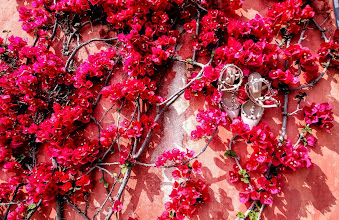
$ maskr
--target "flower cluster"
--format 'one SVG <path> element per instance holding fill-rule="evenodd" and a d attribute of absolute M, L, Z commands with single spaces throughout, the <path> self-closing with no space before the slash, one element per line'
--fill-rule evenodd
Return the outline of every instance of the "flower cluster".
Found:
<path fill-rule="evenodd" d="M 26 189 L 28 193 L 28 203 L 38 203 L 41 198 L 43 203 L 47 205 L 54 199 L 56 195 L 60 194 L 62 195 L 69 194 L 72 200 L 76 202 L 79 201 L 84 201 L 84 195 L 86 195 L 91 188 L 90 180 L 88 176 L 84 175 L 78 178 L 75 178 L 74 173 L 70 172 L 64 173 L 66 172 L 55 171 L 55 167 L 49 164 L 45 163 L 37 166 L 27 175 L 27 182 Z"/>
<path fill-rule="evenodd" d="M 338 68 L 339 64 L 339 53 L 338 55 L 339 49 L 339 44 L 337 41 L 333 41 L 333 40 L 329 42 L 325 42 L 321 44 L 321 47 L 318 52 L 319 60 L 323 64 L 327 62 L 328 59 L 331 59 L 330 66 Z"/>
<path fill-rule="evenodd" d="M 229 172 L 231 182 L 244 182 L 248 184 L 252 184 L 252 187 L 247 187 L 244 192 L 239 193 L 241 202 L 246 202 L 250 200 L 260 200 L 261 204 L 271 204 L 273 200 L 272 195 L 280 193 L 283 185 L 281 176 L 278 171 L 281 171 L 288 169 L 294 171 L 300 168 L 309 168 L 312 164 L 306 147 L 302 146 L 294 147 L 290 141 L 282 142 L 278 142 L 267 124 L 261 123 L 250 130 L 248 125 L 244 123 L 241 119 L 236 118 L 231 125 L 232 132 L 243 138 L 247 143 L 251 143 L 251 147 L 253 148 L 253 152 L 246 164 L 246 170 L 242 170 L 238 165 L 234 166 L 234 171 Z M 254 178 L 250 176 L 248 172 L 257 172 L 262 175 L 254 181 Z M 265 175 L 269 170 L 269 168 L 277 171 L 275 175 Z M 314 138 L 310 137 L 309 138 L 310 145 L 314 146 Z"/>
<path fill-rule="evenodd" d="M 311 51 L 306 47 L 302 47 L 302 45 L 298 44 L 293 44 L 285 50 L 285 55 L 290 64 L 295 62 L 299 64 L 304 73 L 304 78 L 308 81 L 312 80 L 316 75 L 318 72 L 319 66 L 318 66 L 316 57 L 312 55 Z M 293 74 L 298 74 L 299 68 L 292 68 L 294 67 L 290 68 L 290 69 Z"/>
<path fill-rule="evenodd" d="M 104 97 L 108 97 L 110 96 L 111 101 L 117 101 L 123 99 L 131 101 L 134 101 L 139 95 L 141 99 L 146 100 L 151 103 L 160 103 L 164 100 L 159 96 L 155 95 L 156 86 L 155 82 L 150 80 L 150 79 L 146 77 L 143 79 L 128 79 L 123 82 L 124 83 L 119 83 L 105 87 L 101 90 L 101 95 L 102 93 Z"/>
<path fill-rule="evenodd" d="M 112 71 L 112 69 L 115 65 L 116 52 L 114 49 L 110 48 L 109 50 L 100 52 L 89 56 L 87 61 L 81 64 L 79 68 L 76 70 L 75 75 L 73 80 L 74 82 L 74 86 L 75 88 L 79 88 L 84 87 L 89 88 L 93 86 L 93 81 L 94 77 L 99 79 L 103 79 L 103 76 L 107 75 L 109 71 Z"/>
<path fill-rule="evenodd" d="M 301 28 L 300 24 L 303 20 L 311 18 L 315 15 L 315 13 L 308 3 L 304 8 L 303 5 L 304 4 L 303 0 L 286 0 L 275 4 L 268 10 L 267 15 L 269 19 L 270 23 L 270 27 L 271 27 L 274 33 L 278 33 L 282 29 L 284 29 L 286 35 L 295 34 L 299 32 Z"/>
<path fill-rule="evenodd" d="M 307 148 L 303 146 L 299 146 L 296 148 L 292 145 L 290 141 L 285 141 L 287 142 L 283 145 L 278 145 L 275 150 L 275 159 L 272 163 L 276 166 L 282 165 L 285 167 L 283 168 L 288 168 L 294 171 L 299 168 L 308 168 L 312 165 L 310 157 L 309 157 Z"/>
<path fill-rule="evenodd" d="M 186 100 L 190 100 L 192 97 L 192 95 L 196 96 L 200 94 L 204 94 L 206 98 L 207 101 L 212 104 L 217 104 L 220 102 L 221 98 L 221 93 L 217 90 L 215 81 L 218 80 L 220 72 L 220 67 L 213 68 L 210 66 L 206 66 L 203 70 L 202 76 L 194 81 L 189 88 L 186 89 L 185 92 L 184 96 Z M 187 79 L 187 83 L 188 83 L 199 75 L 195 72 L 191 74 L 191 76 Z"/>
<path fill-rule="evenodd" d="M 208 192 L 208 188 L 205 182 L 200 179 L 196 180 L 192 180 L 192 174 L 197 174 L 201 172 L 201 163 L 196 160 L 191 166 L 190 164 L 180 165 L 174 172 L 173 170 L 172 175 L 176 181 L 174 183 L 173 189 L 170 195 L 171 201 L 166 203 L 165 206 L 166 209 L 161 216 L 156 219 L 160 220 L 164 220 L 173 219 L 182 220 L 186 218 L 190 218 L 198 214 L 198 208 L 199 204 L 209 202 L 210 198 Z"/>
<path fill-rule="evenodd" d="M 313 105 L 304 107 L 305 122 L 308 124 L 315 124 L 327 131 L 328 131 L 333 127 L 333 123 L 332 123 L 334 119 L 332 109 L 332 105 L 331 105 L 327 103 L 313 103 L 311 104 Z"/>
<path fill-rule="evenodd" d="M 32 34 L 36 34 L 39 36 L 45 36 L 47 33 L 46 29 L 53 24 L 53 17 L 47 10 L 40 8 L 42 9 L 29 9 L 25 7 L 20 7 L 19 11 L 20 21 L 22 21 L 22 29 L 28 33 Z"/>
<path fill-rule="evenodd" d="M 191 138 L 194 139 L 200 139 L 201 137 L 205 137 L 211 135 L 212 135 L 213 131 L 220 125 L 226 125 L 226 113 L 220 110 L 221 109 L 216 109 L 214 110 L 207 110 L 205 111 L 203 110 L 199 112 L 196 119 L 201 125 L 198 125 L 195 130 L 191 132 Z"/>
<path fill-rule="evenodd" d="M 265 76 L 273 69 L 277 68 L 278 64 L 278 59 L 283 51 L 275 44 L 271 44 L 264 41 L 269 41 L 271 39 L 266 39 L 263 41 L 256 42 L 252 39 L 243 41 L 233 37 L 229 37 L 227 45 L 216 48 L 214 60 L 215 59 L 217 63 L 232 63 L 240 67 L 243 71 L 244 75 L 248 75 L 252 72 L 258 72 Z M 246 39 L 245 37 L 240 39 Z"/>
<path fill-rule="evenodd" d="M 290 70 L 282 71 L 284 70 L 278 69 L 276 70 L 274 70 L 270 71 L 269 76 L 272 80 L 273 78 L 273 85 L 277 87 L 280 86 L 277 84 L 281 83 L 285 83 L 283 84 L 289 85 L 289 87 L 293 87 L 297 86 L 300 82 L 300 79 L 292 74 Z"/>
<path fill-rule="evenodd" d="M 175 164 L 176 165 L 180 164 L 192 157 L 194 156 L 194 152 L 190 150 L 186 149 L 186 152 L 180 150 L 176 148 L 175 148 L 170 151 L 164 151 L 161 156 L 160 155 L 155 163 L 155 164 L 157 167 L 161 167 L 163 166 L 169 161 Z"/>

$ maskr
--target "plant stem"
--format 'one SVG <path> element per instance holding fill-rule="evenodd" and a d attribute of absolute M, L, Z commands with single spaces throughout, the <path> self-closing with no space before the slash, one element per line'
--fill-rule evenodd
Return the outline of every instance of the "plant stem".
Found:
<path fill-rule="evenodd" d="M 265 206 L 265 204 L 262 204 L 260 209 L 259 214 L 257 218 L 257 220 L 260 220 L 263 210 Z"/>
<path fill-rule="evenodd" d="M 56 198 L 56 220 L 62 220 L 64 219 L 63 214 L 63 207 L 64 203 L 63 196 L 61 195 L 57 195 Z"/>
<path fill-rule="evenodd" d="M 313 81 L 312 80 L 309 84 L 305 85 L 295 88 L 290 89 L 290 91 L 294 91 L 305 88 L 309 87 L 313 87 L 316 83 L 317 84 L 320 79 L 324 76 L 327 71 L 331 61 L 331 59 L 329 58 L 326 63 L 324 68 L 320 76 Z"/>
<path fill-rule="evenodd" d="M 279 139 L 281 140 L 279 141 L 283 141 L 285 137 L 287 128 L 288 109 L 288 97 L 289 93 L 287 90 L 284 95 L 284 99 L 283 112 L 282 111 L 283 117 L 282 128 L 282 132 Z"/>
<path fill-rule="evenodd" d="M 42 199 L 40 199 L 36 206 L 31 213 L 27 216 L 26 220 L 29 220 L 34 214 L 40 206 L 42 203 Z"/>
<path fill-rule="evenodd" d="M 116 196 L 116 200 L 120 200 L 120 199 L 125 188 L 130 177 L 131 171 L 131 169 L 128 169 L 125 175 L 122 183 Z M 112 215 L 114 212 L 111 208 L 110 210 L 105 218 L 105 220 L 109 220 Z"/>
<path fill-rule="evenodd" d="M 244 214 L 244 218 L 237 217 L 236 220 L 242 220 L 246 219 L 251 211 L 255 208 L 257 207 L 255 206 L 257 202 L 258 201 L 253 201 L 251 205 L 248 209 Z"/>
<path fill-rule="evenodd" d="M 84 219 L 89 220 L 91 220 L 81 211 L 80 211 L 78 207 L 67 199 L 66 200 L 67 204 L 71 206 L 71 208 L 72 206 L 74 210 L 75 209 Z"/>
<path fill-rule="evenodd" d="M 67 72 L 68 70 L 68 68 L 71 61 L 78 51 L 84 46 L 92 42 L 99 41 L 111 41 L 119 39 L 116 37 L 114 38 L 104 39 L 94 38 L 96 39 L 91 39 L 81 44 L 77 47 L 75 48 L 66 62 L 65 68 Z"/>

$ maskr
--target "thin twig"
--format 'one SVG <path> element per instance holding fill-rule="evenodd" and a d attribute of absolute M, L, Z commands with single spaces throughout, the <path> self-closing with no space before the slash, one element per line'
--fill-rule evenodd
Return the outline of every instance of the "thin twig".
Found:
<path fill-rule="evenodd" d="M 56 220 L 63 220 L 64 218 L 63 213 L 64 199 L 62 195 L 57 195 L 56 198 Z"/>
<path fill-rule="evenodd" d="M 201 11 L 197 10 L 197 14 L 196 27 L 196 32 L 195 34 L 197 38 L 199 34 L 199 28 L 200 16 L 200 12 Z M 197 49 L 194 48 L 193 52 L 192 61 L 195 62 L 196 60 Z"/>
<path fill-rule="evenodd" d="M 232 157 L 235 161 L 240 171 L 244 170 L 243 169 L 241 165 L 240 166 L 239 158 L 235 156 L 233 157 Z M 232 150 L 232 144 L 234 141 L 237 136 L 238 138 L 238 136 L 236 133 L 231 139 L 229 145 L 229 150 Z M 250 182 L 250 181 L 247 183 L 249 187 L 253 192 L 254 188 Z"/>
<path fill-rule="evenodd" d="M 202 150 L 191 158 L 179 164 L 170 165 L 164 166 L 159 167 L 160 168 L 170 168 L 177 167 L 181 165 L 184 165 L 195 159 L 201 155 L 203 153 L 204 153 L 211 142 L 216 134 L 218 127 L 216 127 L 214 131 Z M 157 167 L 155 164 L 149 164 L 143 163 L 136 161 L 132 164 L 140 165 L 148 167 Z"/>
<path fill-rule="evenodd" d="M 40 199 L 38 203 L 37 202 L 36 207 L 31 211 L 33 212 L 30 212 L 26 219 L 27 220 L 29 220 L 34 214 L 40 206 L 42 203 L 42 199 Z"/>
<path fill-rule="evenodd" d="M 122 183 L 117 194 L 115 199 L 117 200 L 121 200 L 120 199 L 125 188 L 130 177 L 131 173 L 131 169 L 128 169 L 125 175 Z M 113 213 L 114 212 L 111 208 L 107 215 L 105 219 L 105 220 L 109 220 Z"/>
<path fill-rule="evenodd" d="M 257 220 L 260 220 L 263 210 L 265 206 L 265 204 L 262 204 L 260 209 L 259 214 L 257 218 Z"/>
<path fill-rule="evenodd" d="M 329 41 L 326 36 L 325 34 L 326 30 L 321 28 L 316 22 L 313 17 L 312 19 L 311 17 L 311 20 L 313 23 L 321 33 L 322 37 L 325 41 L 325 42 L 329 42 Z"/>
<path fill-rule="evenodd" d="M 68 68 L 71 61 L 78 51 L 84 46 L 92 42 L 99 41 L 111 41 L 119 39 L 116 37 L 113 38 L 105 39 L 94 38 L 96 39 L 91 39 L 81 44 L 73 50 L 72 54 L 70 56 L 66 62 L 65 68 L 67 72 L 68 70 Z"/>
<path fill-rule="evenodd" d="M 297 113 L 302 110 L 304 110 L 300 108 L 300 103 L 298 103 L 297 108 L 296 110 L 292 112 L 287 114 L 287 117 L 291 116 Z"/>
<path fill-rule="evenodd" d="M 118 165 L 121 163 L 117 162 L 114 162 L 110 163 L 97 163 L 96 165 L 100 166 L 109 165 L 107 166 L 114 165 Z"/>
<path fill-rule="evenodd" d="M 14 205 L 22 203 L 26 201 L 27 200 L 24 200 L 16 202 L 0 203 L 0 206 L 10 205 Z"/>
<path fill-rule="evenodd" d="M 307 20 L 306 23 L 305 23 L 301 33 L 300 37 L 298 41 L 298 44 L 302 44 L 300 43 L 306 38 L 304 36 L 307 28 L 309 24 L 309 20 Z"/>
<path fill-rule="evenodd" d="M 323 22 L 319 25 L 320 27 L 327 21 L 330 16 L 330 14 L 335 10 L 331 9 L 330 12 L 329 11 L 326 17 Z"/>
<path fill-rule="evenodd" d="M 78 207 L 67 199 L 66 200 L 67 204 L 71 206 L 71 208 L 72 206 L 74 210 L 75 209 L 84 219 L 89 220 L 91 220 L 81 211 L 80 211 Z"/>
<path fill-rule="evenodd" d="M 312 80 L 309 84 L 305 85 L 295 88 L 290 89 L 291 91 L 295 91 L 301 89 L 309 87 L 313 87 L 316 83 L 317 84 L 320 79 L 324 76 L 327 71 L 331 61 L 330 57 L 327 61 L 322 73 L 321 74 L 320 76 L 313 81 Z"/>
<path fill-rule="evenodd" d="M 280 139 L 281 143 L 284 139 L 287 131 L 287 125 L 288 111 L 287 113 L 288 109 L 288 105 L 289 97 L 288 98 L 289 93 L 287 90 L 284 95 L 284 101 L 283 110 L 282 115 L 283 113 L 282 131 L 279 139 Z"/>
<path fill-rule="evenodd" d="M 246 219 L 251 211 L 255 208 L 256 208 L 256 205 L 257 201 L 253 201 L 251 205 L 248 209 L 244 214 L 244 218 L 237 217 L 236 220 L 242 220 Z"/>
<path fill-rule="evenodd" d="M 13 202 L 17 195 L 19 188 L 25 185 L 26 184 L 18 184 L 18 185 L 14 191 L 13 196 L 10 202 L 11 203 Z M 3 218 L 3 219 L 7 219 L 7 217 L 8 215 L 12 204 L 8 204 L 7 207 L 7 209 L 5 214 Z"/>

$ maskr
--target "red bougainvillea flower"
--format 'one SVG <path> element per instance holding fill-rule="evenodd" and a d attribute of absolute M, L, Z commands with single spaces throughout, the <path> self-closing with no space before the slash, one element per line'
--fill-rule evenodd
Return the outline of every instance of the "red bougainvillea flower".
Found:
<path fill-rule="evenodd" d="M 117 211 L 118 212 L 122 210 L 123 206 L 121 202 L 119 201 L 121 200 L 116 200 L 114 203 L 113 207 L 112 208 L 113 211 Z"/>
<path fill-rule="evenodd" d="M 305 122 L 308 124 L 313 124 L 317 125 L 325 130 L 329 132 L 329 130 L 333 127 L 333 123 L 332 123 L 334 119 L 331 105 L 327 103 L 315 104 L 317 103 L 313 103 L 311 104 L 313 105 L 304 107 Z"/>

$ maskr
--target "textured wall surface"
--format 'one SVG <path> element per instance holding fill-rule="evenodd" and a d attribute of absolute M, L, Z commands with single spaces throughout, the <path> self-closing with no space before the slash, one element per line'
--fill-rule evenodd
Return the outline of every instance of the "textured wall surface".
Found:
<path fill-rule="evenodd" d="M 339 148 L 337 142 L 339 138 L 339 75 L 337 70 L 331 69 L 325 76 L 314 88 L 304 90 L 308 92 L 307 103 L 318 102 L 328 102 L 333 105 L 335 116 L 334 128 L 330 134 L 322 130 L 315 130 L 314 134 L 318 139 L 317 146 L 310 150 L 310 156 L 314 164 L 314 169 L 303 169 L 290 174 L 285 174 L 285 186 L 282 194 L 274 197 L 274 204 L 264 209 L 263 219 L 291 220 L 296 219 L 319 219 L 334 220 L 339 218 L 338 198 L 339 194 Z M 194 219 L 233 219 L 238 211 L 246 211 L 246 205 L 239 202 L 239 191 L 243 188 L 238 184 L 230 184 L 228 172 L 232 169 L 234 161 L 223 156 L 232 134 L 228 130 L 221 128 L 207 150 L 199 159 L 203 165 L 202 171 L 204 180 L 210 187 L 211 202 L 205 205 L 199 210 L 200 214 Z M 142 220 L 155 219 L 164 211 L 164 202 L 168 201 L 168 197 L 172 184 L 171 170 L 153 168 L 135 167 L 123 197 L 124 203 L 121 219 L 126 219 L 130 216 L 137 217 Z M 195 119 L 198 110 L 206 107 L 203 97 L 197 98 L 187 101 L 181 96 L 176 103 L 164 114 L 162 122 L 163 126 L 161 131 L 154 135 L 150 148 L 157 146 L 156 150 L 149 150 L 145 156 L 139 160 L 149 163 L 154 162 L 163 150 L 176 148 L 190 148 L 197 152 L 204 146 L 205 140 L 195 141 L 190 140 L 190 134 L 197 124 Z M 21 29 L 18 12 L 19 7 L 28 3 L 21 0 L 0 0 L 0 30 L 12 30 L 11 34 L 28 39 L 30 45 L 34 40 Z M 188 71 L 185 65 L 180 63 L 174 63 L 167 71 L 163 86 L 168 89 L 161 91 L 161 95 L 168 97 L 184 85 L 187 79 Z M 261 0 L 245 0 L 243 9 L 237 11 L 238 17 L 245 20 L 253 18 L 257 14 L 265 15 L 268 6 L 272 5 L 275 1 Z M 278 136 L 280 132 L 282 120 L 281 108 L 267 109 L 262 120 L 269 124 L 274 133 Z M 95 188 L 90 197 L 89 216 L 96 212 L 97 207 L 103 202 L 107 194 L 103 185 L 96 182 Z M 318 50 L 321 42 L 323 42 L 318 31 L 314 30 L 314 25 L 309 25 L 303 45 L 309 47 L 314 54 Z M 302 113 L 288 119 L 288 138 L 295 142 L 300 129 L 304 126 Z M 332 1 L 328 2 L 315 2 L 318 13 L 314 19 L 320 24 L 332 6 Z M 78 58 L 79 62 L 87 56 L 105 47 L 104 43 L 95 43 L 81 49 Z M 184 59 L 192 57 L 192 49 L 190 38 L 186 37 L 178 54 Z M 35 219 L 54 219 L 55 213 L 55 206 L 53 205 L 48 208 L 43 208 L 40 212 L 35 214 Z M 82 31 L 82 40 L 84 41 L 99 35 L 98 33 L 102 27 L 99 26 Z M 248 157 L 250 149 L 245 143 L 237 142 L 234 149 L 243 158 Z M 95 114 L 99 119 L 105 110 L 111 106 L 108 100 L 101 100 Z M 83 219 L 79 214 L 73 211 L 71 207 L 65 206 L 65 219 Z M 332 13 L 329 20 L 322 26 L 328 28 L 327 36 L 331 36 L 335 29 L 334 22 L 334 14 Z M 86 129 L 87 135 L 95 135 L 96 129 L 95 125 L 89 125 Z M 296 94 L 291 94 L 289 112 L 295 111 L 296 103 L 292 98 Z M 61 39 L 53 47 L 57 55 L 61 55 Z M 109 208 L 107 205 L 103 214 L 99 215 L 98 219 L 103 219 Z M 101 173 L 97 172 L 95 177 L 97 182 L 101 177 Z M 40 156 L 39 161 L 50 159 Z M 6 176 L 2 174 L 1 179 L 5 180 Z M 102 126 L 109 125 L 109 118 L 106 123 Z M 0 33 L 0 37 L 4 37 L 4 33 Z M 109 114 L 110 118 L 115 116 Z"/>

